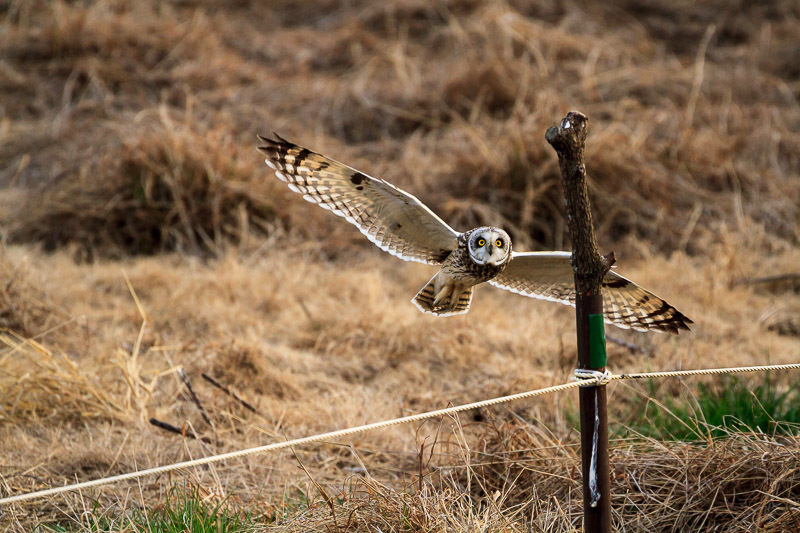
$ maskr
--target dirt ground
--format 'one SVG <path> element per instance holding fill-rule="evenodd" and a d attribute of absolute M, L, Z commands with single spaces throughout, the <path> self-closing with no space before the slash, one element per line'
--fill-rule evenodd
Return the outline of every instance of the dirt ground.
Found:
<path fill-rule="evenodd" d="M 433 273 L 432 267 L 402 262 L 375 248 L 350 224 L 305 202 L 276 179 L 256 150 L 256 134 L 273 132 L 409 190 L 458 230 L 490 223 L 507 229 L 517 250 L 569 249 L 557 161 L 543 134 L 572 108 L 590 117 L 586 157 L 599 247 L 616 252 L 619 272 L 658 293 L 694 321 L 692 332 L 678 336 L 608 329 L 608 334 L 642 349 L 609 343 L 609 366 L 614 372 L 798 362 L 800 326 L 800 43 L 797 2 L 585 2 L 469 0 L 332 1 L 0 1 L 0 497 L 566 382 L 575 363 L 574 313 L 567 307 L 479 286 L 469 314 L 445 319 L 420 314 L 409 301 Z M 580 528 L 581 492 L 574 395 L 567 392 L 436 421 L 366 433 L 344 442 L 307 447 L 0 509 L 0 525 L 25 532 L 42 523 L 89 528 L 89 518 L 157 507 L 174 483 L 198 488 L 208 500 L 258 511 L 263 529 L 290 531 L 342 529 L 347 521 L 357 531 L 575 531 Z M 613 444 L 615 522 L 621 531 L 791 531 L 800 518 L 800 440 L 749 436 L 700 445 L 621 440 Z M 616 428 L 631 423 L 647 387 L 612 384 L 609 413 Z M 655 383 L 660 395 L 680 395 L 700 379 Z M 205 421 L 179 376 L 183 369 L 209 416 Z M 335 495 L 343 512 L 332 518 L 320 487 Z M 152 417 L 183 429 L 186 437 L 153 427 Z M 254 410 L 203 379 L 204 373 L 229 388 Z M 781 387 L 795 386 L 797 374 L 775 376 Z"/>

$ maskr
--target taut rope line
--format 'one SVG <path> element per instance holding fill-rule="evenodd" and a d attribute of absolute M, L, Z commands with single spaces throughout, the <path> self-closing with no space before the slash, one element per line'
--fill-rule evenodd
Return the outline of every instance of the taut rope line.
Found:
<path fill-rule="evenodd" d="M 0 505 L 40 498 L 65 492 L 78 490 L 167 472 L 226 460 L 263 452 L 287 448 L 303 444 L 342 437 L 375 429 L 412 422 L 517 400 L 584 386 L 584 382 L 573 382 L 545 388 L 432 411 L 335 431 L 310 436 L 196 459 L 147 469 L 79 483 L 12 496 L 0 499 Z"/>
<path fill-rule="evenodd" d="M 287 448 L 308 443 L 332 439 L 372 430 L 456 413 L 585 386 L 602 385 L 615 380 L 653 378 L 781 370 L 800 369 L 800 363 L 711 369 L 618 374 L 598 373 L 572 382 L 515 394 L 407 416 L 271 444 L 186 461 L 53 488 L 1 498 L 0 505 L 37 499 L 57 494 L 79 490 L 207 464 L 264 452 Z"/>

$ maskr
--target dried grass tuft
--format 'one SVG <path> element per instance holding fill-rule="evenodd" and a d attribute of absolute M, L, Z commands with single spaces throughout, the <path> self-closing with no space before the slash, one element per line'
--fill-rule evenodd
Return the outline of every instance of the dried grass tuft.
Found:
<path fill-rule="evenodd" d="M 39 334 L 58 320 L 67 320 L 68 314 L 50 301 L 46 292 L 36 285 L 30 274 L 30 263 L 27 257 L 15 263 L 3 256 L 0 260 L 0 330 L 16 332 L 26 337 L 32 337 Z"/>
<path fill-rule="evenodd" d="M 162 120 L 141 126 L 135 134 L 109 146 L 110 152 L 86 168 L 64 174 L 54 183 L 49 183 L 35 192 L 13 213 L 8 238 L 10 242 L 40 242 L 48 251 L 76 244 L 82 257 L 148 254 L 178 249 L 190 253 L 218 252 L 226 241 L 240 242 L 252 230 L 264 231 L 274 216 L 274 210 L 258 187 L 252 186 L 248 163 L 242 160 L 228 133 L 217 131 L 197 131 L 187 124 L 176 124 L 162 114 Z"/>
<path fill-rule="evenodd" d="M 3 333 L 0 338 L 3 347 L 0 378 L 4 392 L 0 411 L 6 423 L 27 418 L 55 419 L 75 423 L 85 420 L 110 419 L 127 420 L 129 410 L 122 399 L 108 388 L 101 376 L 108 368 L 98 373 L 97 369 L 83 369 L 78 362 L 71 360 L 67 354 L 55 352 L 35 340 L 21 337 L 13 333 Z"/>
<path fill-rule="evenodd" d="M 614 517 L 618 529 L 634 531 L 791 531 L 800 527 L 800 438 L 736 432 L 713 442 L 698 444 L 641 439 L 612 442 L 610 458 Z M 532 424 L 514 421 L 488 427 L 476 448 L 473 468 L 482 480 L 478 496 L 484 498 L 496 491 L 510 492 L 506 505 L 531 505 L 530 495 L 542 495 L 567 503 L 566 511 L 574 516 L 581 514 L 580 456 L 577 447 L 542 437 L 542 429 Z M 507 489 L 513 481 L 513 490 Z"/>

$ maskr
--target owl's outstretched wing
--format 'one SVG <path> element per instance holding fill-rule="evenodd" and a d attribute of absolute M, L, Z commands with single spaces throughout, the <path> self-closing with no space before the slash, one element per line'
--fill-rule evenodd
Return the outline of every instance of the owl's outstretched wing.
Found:
<path fill-rule="evenodd" d="M 359 171 L 322 155 L 287 141 L 275 134 L 276 139 L 259 136 L 264 145 L 257 148 L 267 156 L 266 164 L 275 170 L 277 177 L 286 183 L 292 191 L 302 194 L 304 199 L 331 211 L 358 227 L 363 234 L 380 248 L 404 260 L 433 264 L 440 264 L 457 246 L 457 233 L 415 197 L 383 180 L 370 177 Z"/>
<path fill-rule="evenodd" d="M 604 278 L 602 292 L 605 321 L 621 328 L 642 331 L 654 330 L 678 333 L 680 329 L 689 330 L 688 324 L 694 323 L 662 299 L 613 271 L 609 271 Z M 530 252 L 526 253 L 513 253 L 507 267 L 497 276 L 488 282 L 494 286 L 526 296 L 559 302 L 568 305 L 575 306 L 575 297 L 573 275 L 569 252 Z"/>

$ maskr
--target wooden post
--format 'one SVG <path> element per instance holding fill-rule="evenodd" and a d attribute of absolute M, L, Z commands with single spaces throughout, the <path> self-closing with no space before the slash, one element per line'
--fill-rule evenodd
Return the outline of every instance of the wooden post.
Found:
<path fill-rule="evenodd" d="M 557 127 L 548 128 L 545 138 L 557 152 L 562 179 L 569 233 L 572 244 L 572 261 L 576 292 L 578 368 L 604 371 L 606 365 L 601 282 L 614 260 L 611 253 L 607 259 L 601 256 L 597 248 L 589 203 L 584 156 L 584 150 L 588 118 L 580 112 L 570 111 Z M 609 473 L 607 407 L 606 386 L 580 387 L 579 392 L 584 509 L 584 530 L 588 533 L 607 533 L 611 531 L 610 483 Z"/>

